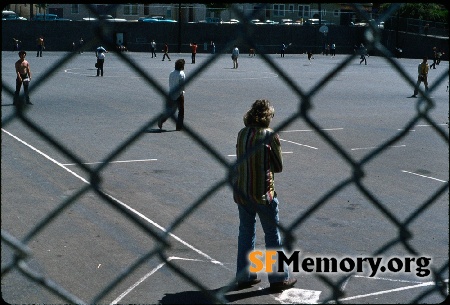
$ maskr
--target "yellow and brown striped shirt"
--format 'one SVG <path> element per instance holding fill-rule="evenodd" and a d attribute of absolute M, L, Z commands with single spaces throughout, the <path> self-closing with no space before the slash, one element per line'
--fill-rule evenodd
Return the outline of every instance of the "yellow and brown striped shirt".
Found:
<path fill-rule="evenodd" d="M 267 204 L 271 202 L 275 196 L 274 175 L 275 172 L 281 172 L 283 168 L 283 164 L 281 146 L 279 137 L 272 129 L 268 128 L 250 126 L 242 129 L 238 135 L 236 148 L 237 156 L 237 170 L 234 182 L 234 200 L 236 203 L 243 204 L 250 202 L 261 204 Z"/>

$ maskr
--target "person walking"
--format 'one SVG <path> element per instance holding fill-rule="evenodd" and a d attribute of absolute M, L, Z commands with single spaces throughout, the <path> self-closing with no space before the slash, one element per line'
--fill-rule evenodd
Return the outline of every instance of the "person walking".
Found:
<path fill-rule="evenodd" d="M 367 65 L 367 61 L 366 58 L 367 52 L 365 46 L 361 43 L 359 50 L 360 54 L 360 60 L 361 58 L 360 64 L 362 64 L 362 62 L 365 62 L 365 65 Z"/>
<path fill-rule="evenodd" d="M 171 60 L 168 53 L 169 52 L 168 45 L 167 43 L 164 43 L 163 53 L 164 51 L 164 53 L 162 61 L 166 60 L 165 59 L 166 56 L 170 62 Z"/>
<path fill-rule="evenodd" d="M 29 63 L 25 58 L 26 56 L 26 51 L 22 50 L 18 52 L 19 60 L 15 62 L 16 80 L 16 88 L 13 103 L 17 107 L 20 103 L 19 94 L 23 83 L 26 104 L 32 104 L 29 95 L 29 83 L 31 80 L 31 71 Z"/>
<path fill-rule="evenodd" d="M 272 250 L 283 251 L 280 233 L 278 228 L 279 220 L 279 203 L 274 183 L 274 173 L 282 172 L 283 168 L 282 150 L 279 136 L 269 126 L 275 111 L 267 99 L 259 99 L 254 102 L 243 118 L 245 127 L 238 132 L 236 148 L 237 158 L 236 170 L 233 177 L 233 198 L 238 207 L 239 217 L 239 228 L 236 279 L 238 289 L 249 287 L 260 282 L 256 273 L 251 273 L 249 269 L 250 265 L 248 258 L 249 253 L 255 250 L 256 228 L 256 214 L 259 218 L 265 235 L 265 250 Z M 298 281 L 290 276 L 289 268 L 285 262 L 283 272 L 272 272 L 268 274 L 268 278 L 271 290 L 279 291 L 291 288 Z"/>
<path fill-rule="evenodd" d="M 192 65 L 193 64 L 195 64 L 196 55 L 197 51 L 197 45 L 195 42 L 190 44 L 191 50 Z"/>
<path fill-rule="evenodd" d="M 153 40 L 152 39 L 151 46 L 151 50 L 152 58 L 155 57 L 156 59 L 156 42 Z"/>
<path fill-rule="evenodd" d="M 418 79 L 415 86 L 414 90 L 414 94 L 410 97 L 417 98 L 418 90 L 419 87 L 421 82 L 423 82 L 425 87 L 425 91 L 428 91 L 428 82 L 427 78 L 429 69 L 428 61 L 427 63 L 428 58 L 426 56 L 422 58 L 424 59 L 423 60 L 418 66 Z"/>
<path fill-rule="evenodd" d="M 101 46 L 96 49 L 97 64 L 96 62 L 97 73 L 96 77 L 97 76 L 101 75 L 103 77 L 104 70 L 103 70 L 105 58 L 105 53 L 108 53 L 108 51 L 104 48 Z"/>
<path fill-rule="evenodd" d="M 42 53 L 45 48 L 44 40 L 43 36 L 40 36 L 37 40 L 37 53 L 36 57 L 42 57 Z"/>
<path fill-rule="evenodd" d="M 170 108 L 174 107 L 172 112 L 168 116 L 165 112 L 158 121 L 158 126 L 161 130 L 163 124 L 171 115 L 175 113 L 176 109 L 178 109 L 178 115 L 176 123 L 176 130 L 180 132 L 183 128 L 184 120 L 184 94 L 185 72 L 184 74 L 185 60 L 183 59 L 178 59 L 175 63 L 175 69 L 170 73 L 169 78 L 169 90 L 170 103 L 166 103 L 166 107 Z"/>
<path fill-rule="evenodd" d="M 239 50 L 237 46 L 238 45 L 235 45 L 232 51 L 232 55 L 231 58 L 232 56 L 233 65 L 233 69 L 237 69 L 238 68 L 238 64 Z"/>
<path fill-rule="evenodd" d="M 430 69 L 436 69 L 436 65 L 438 57 L 437 54 L 438 53 L 436 47 L 433 47 L 433 62 L 430 66 Z"/>

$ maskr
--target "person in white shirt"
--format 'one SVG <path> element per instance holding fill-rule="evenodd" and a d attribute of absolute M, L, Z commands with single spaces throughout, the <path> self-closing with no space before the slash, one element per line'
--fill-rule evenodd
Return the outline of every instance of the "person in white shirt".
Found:
<path fill-rule="evenodd" d="M 152 58 L 155 57 L 156 59 L 156 43 L 153 39 L 151 43 L 151 48 Z"/>
<path fill-rule="evenodd" d="M 108 53 L 108 51 L 104 48 L 101 46 L 96 49 L 97 64 L 96 62 L 97 72 L 97 76 L 101 75 L 103 78 L 103 68 L 105 57 L 105 53 Z"/>
<path fill-rule="evenodd" d="M 236 69 L 238 68 L 238 64 L 239 50 L 237 46 L 235 45 L 233 50 L 232 51 L 233 68 Z"/>
<path fill-rule="evenodd" d="M 164 122 L 178 109 L 178 115 L 176 123 L 176 130 L 180 132 L 183 128 L 184 116 L 184 89 L 185 75 L 184 71 L 185 61 L 184 59 L 178 59 L 175 63 L 175 69 L 170 73 L 169 78 L 169 90 L 170 102 L 166 103 L 166 110 L 172 108 L 170 114 L 164 113 L 158 121 L 158 126 L 161 130 Z"/>

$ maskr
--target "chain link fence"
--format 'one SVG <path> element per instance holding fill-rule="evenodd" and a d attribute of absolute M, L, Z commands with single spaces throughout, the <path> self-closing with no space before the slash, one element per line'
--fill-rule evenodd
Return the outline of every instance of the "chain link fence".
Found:
<path fill-rule="evenodd" d="M 231 185 L 233 171 L 239 159 L 232 166 L 194 130 L 186 128 L 185 132 L 195 144 L 202 148 L 216 160 L 218 165 L 227 169 L 229 176 L 212 187 L 175 220 L 162 234 L 121 205 L 113 198 L 102 191 L 101 186 L 102 172 L 109 162 L 116 158 L 143 136 L 148 127 L 154 126 L 162 113 L 148 121 L 147 125 L 133 132 L 125 141 L 118 143 L 116 148 L 95 168 L 91 168 L 81 162 L 80 158 L 61 144 L 58 139 L 47 133 L 27 116 L 26 107 L 20 105 L 12 115 L 3 119 L 2 128 L 18 120 L 31 131 L 43 139 L 76 164 L 90 177 L 85 186 L 63 201 L 20 240 L 1 228 L 2 244 L 14 250 L 14 259 L 1 267 L 2 277 L 15 270 L 70 303 L 85 304 L 98 303 L 133 271 L 153 257 L 159 258 L 177 274 L 182 278 L 205 293 L 212 302 L 226 303 L 224 296 L 233 286 L 212 292 L 192 275 L 180 269 L 166 256 L 165 251 L 170 245 L 168 239 L 172 231 L 180 225 L 183 219 L 194 213 L 205 201 L 222 187 Z M 109 205 L 143 229 L 157 244 L 154 249 L 143 255 L 119 275 L 91 300 L 85 300 L 73 294 L 62 286 L 34 270 L 28 262 L 33 256 L 33 252 L 27 245 L 40 232 L 50 224 L 66 209 L 77 202 L 80 197 L 92 190 Z M 314 103 L 313 96 L 319 92 L 342 70 L 354 60 L 356 54 L 350 55 L 332 70 L 308 92 L 303 91 L 267 54 L 260 54 L 266 64 L 270 66 L 298 96 L 300 103 L 298 108 L 292 110 L 292 115 L 279 126 L 280 130 L 297 120 L 302 120 L 333 148 L 336 154 L 344 160 L 353 170 L 353 175 L 329 190 L 303 213 L 299 214 L 290 226 L 279 225 L 287 249 L 292 250 L 295 239 L 291 233 L 309 218 L 317 210 L 323 206 L 343 189 L 352 185 L 395 226 L 397 233 L 396 237 L 388 241 L 373 254 L 380 255 L 397 246 L 401 246 L 412 255 L 419 255 L 422 251 L 414 247 L 411 241 L 413 235 L 410 229 L 411 223 L 422 215 L 439 199 L 448 194 L 448 181 L 438 189 L 412 213 L 405 220 L 401 220 L 364 185 L 365 165 L 379 156 L 390 146 L 402 140 L 413 126 L 420 120 L 427 122 L 438 136 L 448 145 L 448 135 L 429 115 L 435 104 L 428 94 L 447 79 L 448 75 L 444 72 L 430 88 L 428 92 L 418 91 L 424 96 L 417 101 L 415 113 L 404 128 L 361 160 L 357 161 L 334 139 L 320 127 L 309 113 Z M 410 78 L 388 50 L 380 42 L 379 30 L 376 24 L 369 24 L 366 36 L 366 47 L 370 50 L 377 50 L 411 87 L 415 87 L 415 80 Z M 444 264 L 431 270 L 435 284 L 423 291 L 412 303 L 421 302 L 425 297 L 436 294 L 446 297 L 448 293 L 448 284 L 445 279 L 449 268 L 447 260 Z M 156 80 L 121 53 L 117 53 L 119 57 L 128 64 L 155 90 L 169 101 L 168 93 Z M 321 275 L 317 276 L 330 290 L 332 297 L 324 302 L 337 301 L 345 295 L 340 287 L 353 274 L 349 274 L 336 281 Z M 238 41 L 243 41 L 252 46 L 256 45 L 245 22 L 241 22 L 239 34 L 236 40 L 230 40 L 223 50 L 228 50 Z M 93 47 L 99 41 L 108 48 L 113 49 L 115 44 L 102 32 L 102 23 L 98 22 L 97 41 L 86 42 L 85 48 Z M 54 68 L 70 61 L 76 53 L 70 53 L 51 68 L 35 83 L 34 91 L 54 72 Z M 211 55 L 202 66 L 193 73 L 186 86 L 213 63 L 217 57 Z M 377 20 L 386 20 L 399 9 L 398 3 Z M 237 8 L 234 12 L 243 20 L 251 21 L 257 12 L 252 15 L 243 15 Z M 361 19 L 370 20 L 361 7 L 354 5 Z M 2 88 L 12 99 L 14 91 L 3 83 Z M 93 15 L 97 14 L 93 6 L 87 5 Z M 170 106 L 165 111 L 171 113 Z M 25 96 L 20 96 L 22 103 Z M 114 4 L 109 9 L 114 10 Z"/>

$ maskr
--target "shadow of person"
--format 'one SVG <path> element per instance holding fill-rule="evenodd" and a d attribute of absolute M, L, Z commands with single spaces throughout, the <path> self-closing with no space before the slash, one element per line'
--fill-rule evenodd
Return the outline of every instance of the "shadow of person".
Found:
<path fill-rule="evenodd" d="M 151 128 L 153 129 L 149 129 L 144 132 L 149 133 L 161 133 L 170 132 L 174 132 L 177 130 L 171 130 L 161 129 L 157 128 L 159 129 Z"/>
<path fill-rule="evenodd" d="M 227 288 L 227 286 L 220 288 L 203 292 L 204 291 L 188 291 L 180 292 L 172 294 L 168 293 L 159 301 L 159 304 L 214 304 L 218 301 L 208 295 L 216 295 L 218 300 L 222 299 L 226 302 L 233 302 L 249 298 L 272 294 L 269 288 L 265 288 L 258 290 L 249 290 L 251 289 L 255 289 L 255 287 L 246 289 L 245 288 L 245 292 L 242 292 L 244 289 L 240 290 L 232 290 L 225 293 L 222 298 L 219 294 L 220 291 Z"/>

